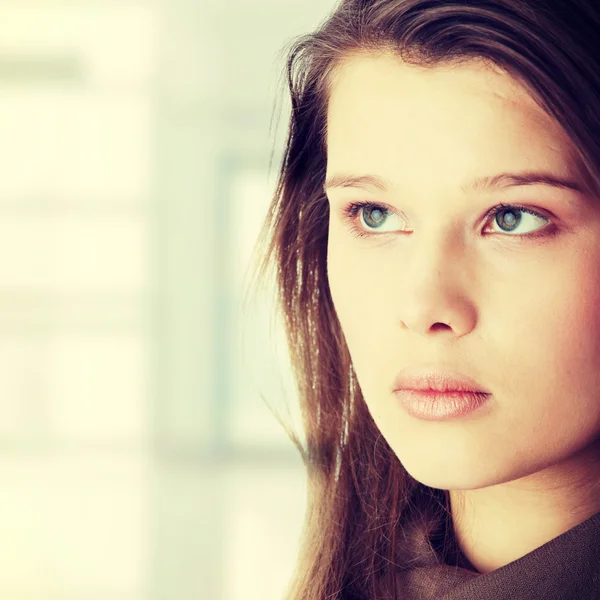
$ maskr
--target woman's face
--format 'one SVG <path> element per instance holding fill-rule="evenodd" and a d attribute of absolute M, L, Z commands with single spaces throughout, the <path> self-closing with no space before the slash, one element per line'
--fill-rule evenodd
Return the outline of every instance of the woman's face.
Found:
<path fill-rule="evenodd" d="M 364 55 L 348 58 L 332 83 L 327 128 L 327 177 L 372 175 L 385 181 L 385 190 L 368 184 L 326 188 L 330 207 L 328 275 L 332 296 L 364 398 L 379 429 L 409 473 L 424 484 L 441 489 L 475 489 L 527 476 L 564 460 L 595 441 L 600 432 L 600 212 L 597 201 L 577 191 L 539 184 L 475 189 L 469 186 L 475 178 L 527 171 L 542 172 L 580 184 L 567 136 L 512 79 L 475 62 L 456 68 L 425 70 L 406 65 L 392 55 Z M 420 365 L 447 367 L 471 377 L 492 393 L 484 410 L 462 418 L 440 421 L 422 421 L 404 412 L 391 390 L 399 370 Z M 350 203 L 364 201 L 386 206 L 390 214 L 363 210 L 348 219 L 343 212 Z M 497 204 L 518 204 L 540 215 L 522 212 L 484 217 Z M 508 220 L 521 218 L 515 227 Z"/>

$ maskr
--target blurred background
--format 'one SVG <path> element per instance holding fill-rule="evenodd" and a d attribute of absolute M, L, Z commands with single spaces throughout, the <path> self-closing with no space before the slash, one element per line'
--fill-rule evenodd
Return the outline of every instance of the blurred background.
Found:
<path fill-rule="evenodd" d="M 273 192 L 289 116 L 289 101 L 281 84 L 285 66 L 282 51 L 293 38 L 314 29 L 335 5 L 331 0 L 78 0 L 11 0 L 0 6 L 0 597 L 21 600 L 280 600 L 294 568 L 305 507 L 305 473 L 297 451 L 265 402 L 293 406 L 295 400 L 280 326 L 269 326 L 274 312 L 265 298 L 254 303 L 247 312 L 240 311 L 248 260 Z"/>

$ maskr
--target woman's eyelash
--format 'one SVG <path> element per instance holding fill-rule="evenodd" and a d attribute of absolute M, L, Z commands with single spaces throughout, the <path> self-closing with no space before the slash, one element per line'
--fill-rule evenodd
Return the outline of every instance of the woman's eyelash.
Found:
<path fill-rule="evenodd" d="M 343 209 L 344 216 L 350 222 L 353 235 L 360 237 L 372 237 L 376 235 L 382 235 L 375 232 L 371 233 L 356 225 L 355 219 L 359 211 L 364 208 L 368 208 L 381 211 L 386 217 L 395 213 L 383 205 L 371 202 L 362 201 L 358 202 L 353 202 Z M 503 211 L 517 210 L 541 218 L 551 223 L 550 219 L 542 214 L 526 207 L 515 204 L 498 204 L 488 210 L 484 216 L 486 223 L 492 217 Z M 514 235 L 505 234 L 509 237 L 514 238 L 529 238 L 529 239 L 547 234 L 546 227 L 528 234 Z"/>

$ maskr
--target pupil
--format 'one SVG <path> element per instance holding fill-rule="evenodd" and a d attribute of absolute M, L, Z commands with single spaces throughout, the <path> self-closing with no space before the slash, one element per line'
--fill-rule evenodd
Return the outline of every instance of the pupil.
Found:
<path fill-rule="evenodd" d="M 368 220 L 374 221 L 374 225 L 378 225 L 384 216 L 382 211 L 380 209 L 374 208 L 375 209 L 370 209 L 367 214 L 369 215 Z"/>
<path fill-rule="evenodd" d="M 514 229 L 516 225 L 520 222 L 520 218 L 516 218 L 515 213 L 519 211 L 515 209 L 506 209 L 501 211 L 498 215 L 504 223 L 509 229 Z M 504 225 L 497 220 L 498 224 L 502 227 Z"/>

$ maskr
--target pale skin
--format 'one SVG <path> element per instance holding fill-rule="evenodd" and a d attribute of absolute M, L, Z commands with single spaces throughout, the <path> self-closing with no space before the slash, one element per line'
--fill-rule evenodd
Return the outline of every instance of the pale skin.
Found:
<path fill-rule="evenodd" d="M 333 79 L 327 119 L 327 179 L 342 174 L 378 176 L 386 180 L 386 191 L 369 184 L 327 188 L 330 211 L 328 251 L 328 278 L 334 304 L 347 342 L 361 390 L 377 426 L 407 471 L 425 485 L 450 491 L 453 518 L 461 550 L 474 570 L 485 574 L 516 560 L 600 512 L 600 201 L 578 191 L 539 184 L 478 191 L 461 189 L 476 177 L 535 170 L 580 183 L 569 138 L 513 78 L 478 61 L 452 68 L 419 69 L 390 54 L 349 56 Z M 448 366 L 475 379 L 492 394 L 484 410 L 473 416 L 447 421 L 422 421 L 405 413 L 390 390 L 399 369 L 423 364 Z M 483 216 L 499 203 L 524 206 L 543 216 L 511 212 L 521 220 L 513 230 L 497 215 Z M 385 205 L 390 214 L 360 211 L 348 219 L 342 212 L 349 203 L 362 201 Z M 370 237 L 358 238 L 351 234 L 351 222 Z"/>

